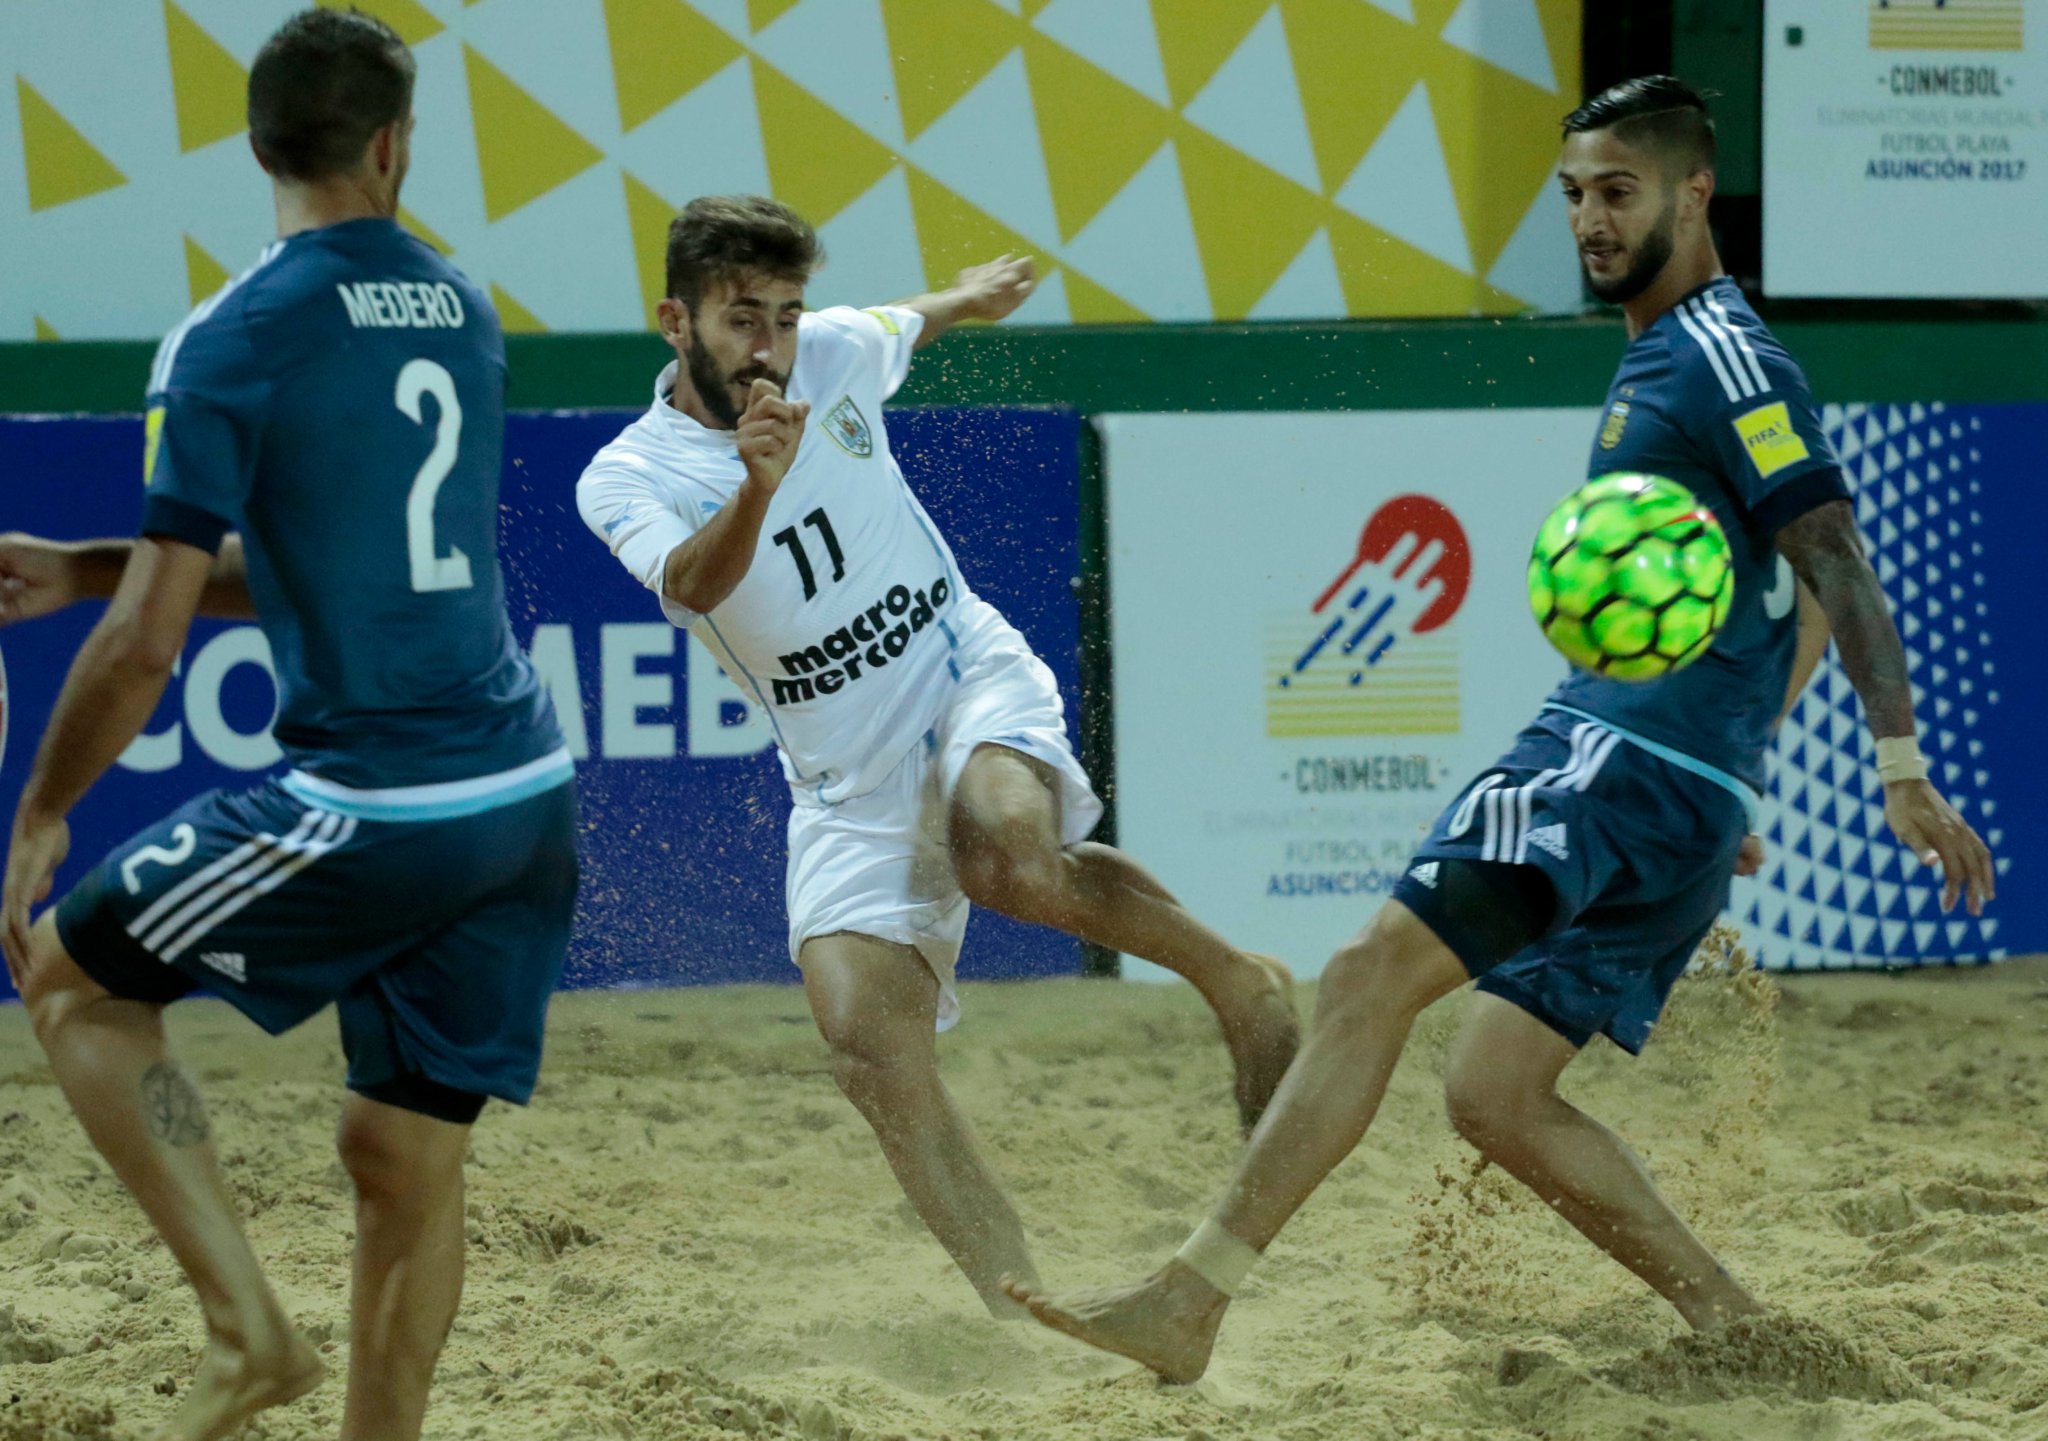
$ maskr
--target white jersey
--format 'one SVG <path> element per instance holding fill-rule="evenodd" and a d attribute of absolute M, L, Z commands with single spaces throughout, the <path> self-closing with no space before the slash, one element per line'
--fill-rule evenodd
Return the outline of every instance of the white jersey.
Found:
<path fill-rule="evenodd" d="M 796 459 L 770 502 L 750 569 L 736 588 L 708 615 L 690 612 L 661 594 L 667 556 L 733 497 L 745 477 L 734 432 L 707 429 L 668 403 L 677 365 L 663 369 L 651 408 L 593 458 L 576 487 L 580 514 L 632 574 L 657 595 L 670 622 L 693 630 L 770 715 L 789 781 L 801 800 L 835 803 L 873 791 L 935 723 L 960 672 L 952 657 L 963 632 L 999 616 L 966 590 L 954 556 L 910 490 L 889 449 L 881 407 L 904 380 L 923 318 L 914 311 L 886 307 L 867 310 L 835 308 L 802 315 L 788 395 L 812 407 Z"/>

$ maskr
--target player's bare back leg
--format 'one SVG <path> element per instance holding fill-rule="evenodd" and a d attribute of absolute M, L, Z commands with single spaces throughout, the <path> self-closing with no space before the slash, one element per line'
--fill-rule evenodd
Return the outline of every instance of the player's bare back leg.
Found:
<path fill-rule="evenodd" d="M 1255 1131 L 1212 1220 L 1239 1243 L 1261 1253 L 1332 1169 L 1356 1147 L 1374 1118 L 1415 1019 L 1426 1006 L 1467 982 L 1464 965 L 1411 911 L 1390 900 L 1360 934 L 1338 951 L 1324 974 L 1308 1039 Z M 1230 1297 L 1177 1258 L 1141 1282 L 1121 1288 L 1057 1294 L 1017 1281 L 1005 1288 L 1044 1324 L 1104 1350 L 1135 1359 L 1172 1382 L 1189 1383 L 1203 1373 Z"/>
<path fill-rule="evenodd" d="M 979 746 L 962 773 L 953 800 L 949 834 L 955 869 L 965 894 L 975 904 L 1024 921 L 1045 925 L 1110 949 L 1142 957 L 1181 975 L 1197 988 L 1217 1016 L 1236 1068 L 1235 1096 L 1247 1133 L 1264 1111 L 1301 1044 L 1288 968 L 1272 957 L 1240 951 L 1191 915 L 1162 884 L 1125 852 L 1096 843 L 1061 844 L 1059 785 L 1045 764 L 1005 746 Z"/>
<path fill-rule="evenodd" d="M 57 1079 L 92 1141 L 145 1211 L 197 1291 L 208 1333 L 206 1350 L 181 1404 L 156 1441 L 210 1441 L 230 1434 L 258 1412 L 292 1401 L 317 1387 L 325 1372 L 314 1350 L 294 1331 L 250 1250 L 219 1171 L 205 1110 L 197 1091 L 167 1051 L 159 1005 L 115 998 L 88 977 L 65 951 L 49 913 L 35 926 L 31 963 L 16 980 Z"/>
<path fill-rule="evenodd" d="M 994 1172 L 980 1156 L 972 1132 L 939 1078 L 935 1042 L 938 984 L 929 967 L 911 948 L 861 934 L 842 932 L 805 941 L 800 958 L 807 997 L 820 1031 L 832 1050 L 836 1083 L 872 1127 L 891 1168 L 916 1211 L 999 1320 L 1022 1317 L 1001 1286 L 1004 1276 L 1036 1277 L 1020 1220 Z"/>
<path fill-rule="evenodd" d="M 1617 1135 L 1557 1095 L 1555 1082 L 1579 1050 L 1557 1032 L 1500 996 L 1478 995 L 1450 1055 L 1446 1078 L 1446 1103 L 1455 1128 L 1488 1158 L 1525 1184 L 1591 1241 L 1669 1300 L 1695 1329 L 1710 1329 L 1764 1309 L 1727 1271 L 1662 1197 L 1643 1162 Z"/>

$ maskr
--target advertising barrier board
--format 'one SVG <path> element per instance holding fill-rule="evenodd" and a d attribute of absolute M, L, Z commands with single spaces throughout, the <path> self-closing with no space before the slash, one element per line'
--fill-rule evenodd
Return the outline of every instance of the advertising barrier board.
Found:
<path fill-rule="evenodd" d="M 579 770 L 585 883 L 566 984 L 577 986 L 796 980 L 784 940 L 783 865 L 787 797 L 759 701 L 728 679 L 699 644 L 673 628 L 576 515 L 572 487 L 586 460 L 631 418 L 629 411 L 517 414 L 508 421 L 502 551 L 515 630 L 550 686 Z M 968 582 L 1018 625 L 1059 679 L 1072 727 L 1078 719 L 1078 419 L 1070 410 L 907 408 L 888 413 L 894 452 L 931 515 L 953 544 Z M 256 626 L 200 620 L 165 698 L 144 734 L 73 814 L 73 854 L 59 875 L 60 892 L 113 844 L 205 788 L 248 786 L 282 759 L 268 731 L 274 700 L 267 644 Z M 140 511 L 141 420 L 0 417 L 0 448 L 9 474 L 0 527 L 65 538 L 129 534 Z M 90 604 L 0 632 L 0 807 L 9 818 L 65 671 L 100 607 Z M 1078 972 L 1079 946 L 1052 932 L 981 914 L 970 926 L 963 976 L 1023 976 Z"/>
<path fill-rule="evenodd" d="M 2048 296 L 2048 251 L 2034 241 L 2048 220 L 2048 0 L 1766 0 L 1763 87 L 1763 282 L 1777 296 L 2015 298 Z"/>
<path fill-rule="evenodd" d="M 1504 750 L 1564 671 L 1529 614 L 1524 578 L 1530 542 L 1548 509 L 1583 478 L 1597 409 L 1104 416 L 1120 840 L 1227 935 L 1312 971 L 1374 912 L 1436 814 Z M 1925 743 L 1946 791 L 1983 830 L 2003 871 L 2031 872 L 2048 849 L 2012 821 L 2048 798 L 2033 752 L 2032 720 L 2048 689 L 2020 634 L 2026 543 L 2040 512 L 2031 488 L 2048 453 L 2048 406 L 1827 406 L 1824 421 L 1858 490 L 1858 513 L 1908 644 Z M 1802 968 L 1947 963 L 2048 948 L 2048 902 L 2012 884 L 1981 920 L 1938 914 L 1938 886 L 1889 840 L 1859 705 L 1831 655 L 1782 731 L 1761 827 L 1771 858 L 1759 879 L 1738 883 L 1733 907 L 1765 965 Z M 1156 969 L 1127 961 L 1127 974 L 1152 978 Z"/>

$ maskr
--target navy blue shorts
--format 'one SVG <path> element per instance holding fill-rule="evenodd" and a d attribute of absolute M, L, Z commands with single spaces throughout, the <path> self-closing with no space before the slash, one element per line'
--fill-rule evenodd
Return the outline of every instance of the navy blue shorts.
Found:
<path fill-rule="evenodd" d="M 1452 859 L 1536 867 L 1550 882 L 1556 902 L 1544 937 L 1507 959 L 1459 953 L 1481 989 L 1511 1001 L 1580 1047 L 1603 1032 L 1631 1054 L 1641 1052 L 1676 980 L 1727 904 L 1735 860 L 1749 821 L 1744 801 L 1727 787 L 1646 750 L 1596 722 L 1547 708 L 1519 736 L 1510 751 L 1475 780 L 1438 820 L 1392 895 L 1427 919 L 1435 872 L 1431 863 Z M 1458 936 L 1442 936 L 1458 952 Z"/>
<path fill-rule="evenodd" d="M 116 995 L 163 1004 L 201 988 L 230 1002 L 271 1034 L 283 1033 L 332 1003 L 337 1007 L 351 1089 L 373 1091 L 417 1078 L 457 1091 L 524 1104 L 536 1083 L 547 1006 L 567 951 L 578 881 L 573 781 L 469 816 L 420 822 L 361 819 L 305 803 L 273 781 L 248 791 L 210 791 L 116 848 L 59 904 L 56 927 L 67 951 L 89 976 Z"/>

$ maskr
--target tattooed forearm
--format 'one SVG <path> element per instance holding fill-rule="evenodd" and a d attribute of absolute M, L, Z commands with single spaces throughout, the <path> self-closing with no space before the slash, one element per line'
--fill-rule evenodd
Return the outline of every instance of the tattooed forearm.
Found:
<path fill-rule="evenodd" d="M 1824 611 L 1844 669 L 1862 701 L 1874 735 L 1880 738 L 1915 734 L 1911 689 L 1905 652 L 1877 578 L 1864 555 L 1851 508 L 1845 500 L 1823 505 L 1788 524 L 1778 534 L 1775 544 Z"/>
<path fill-rule="evenodd" d="M 146 1121 L 153 1137 L 173 1147 L 184 1147 L 201 1144 L 209 1138 L 210 1130 L 203 1104 L 197 1090 L 178 1067 L 171 1063 L 159 1062 L 151 1066 L 144 1074 L 141 1085 Z"/>

